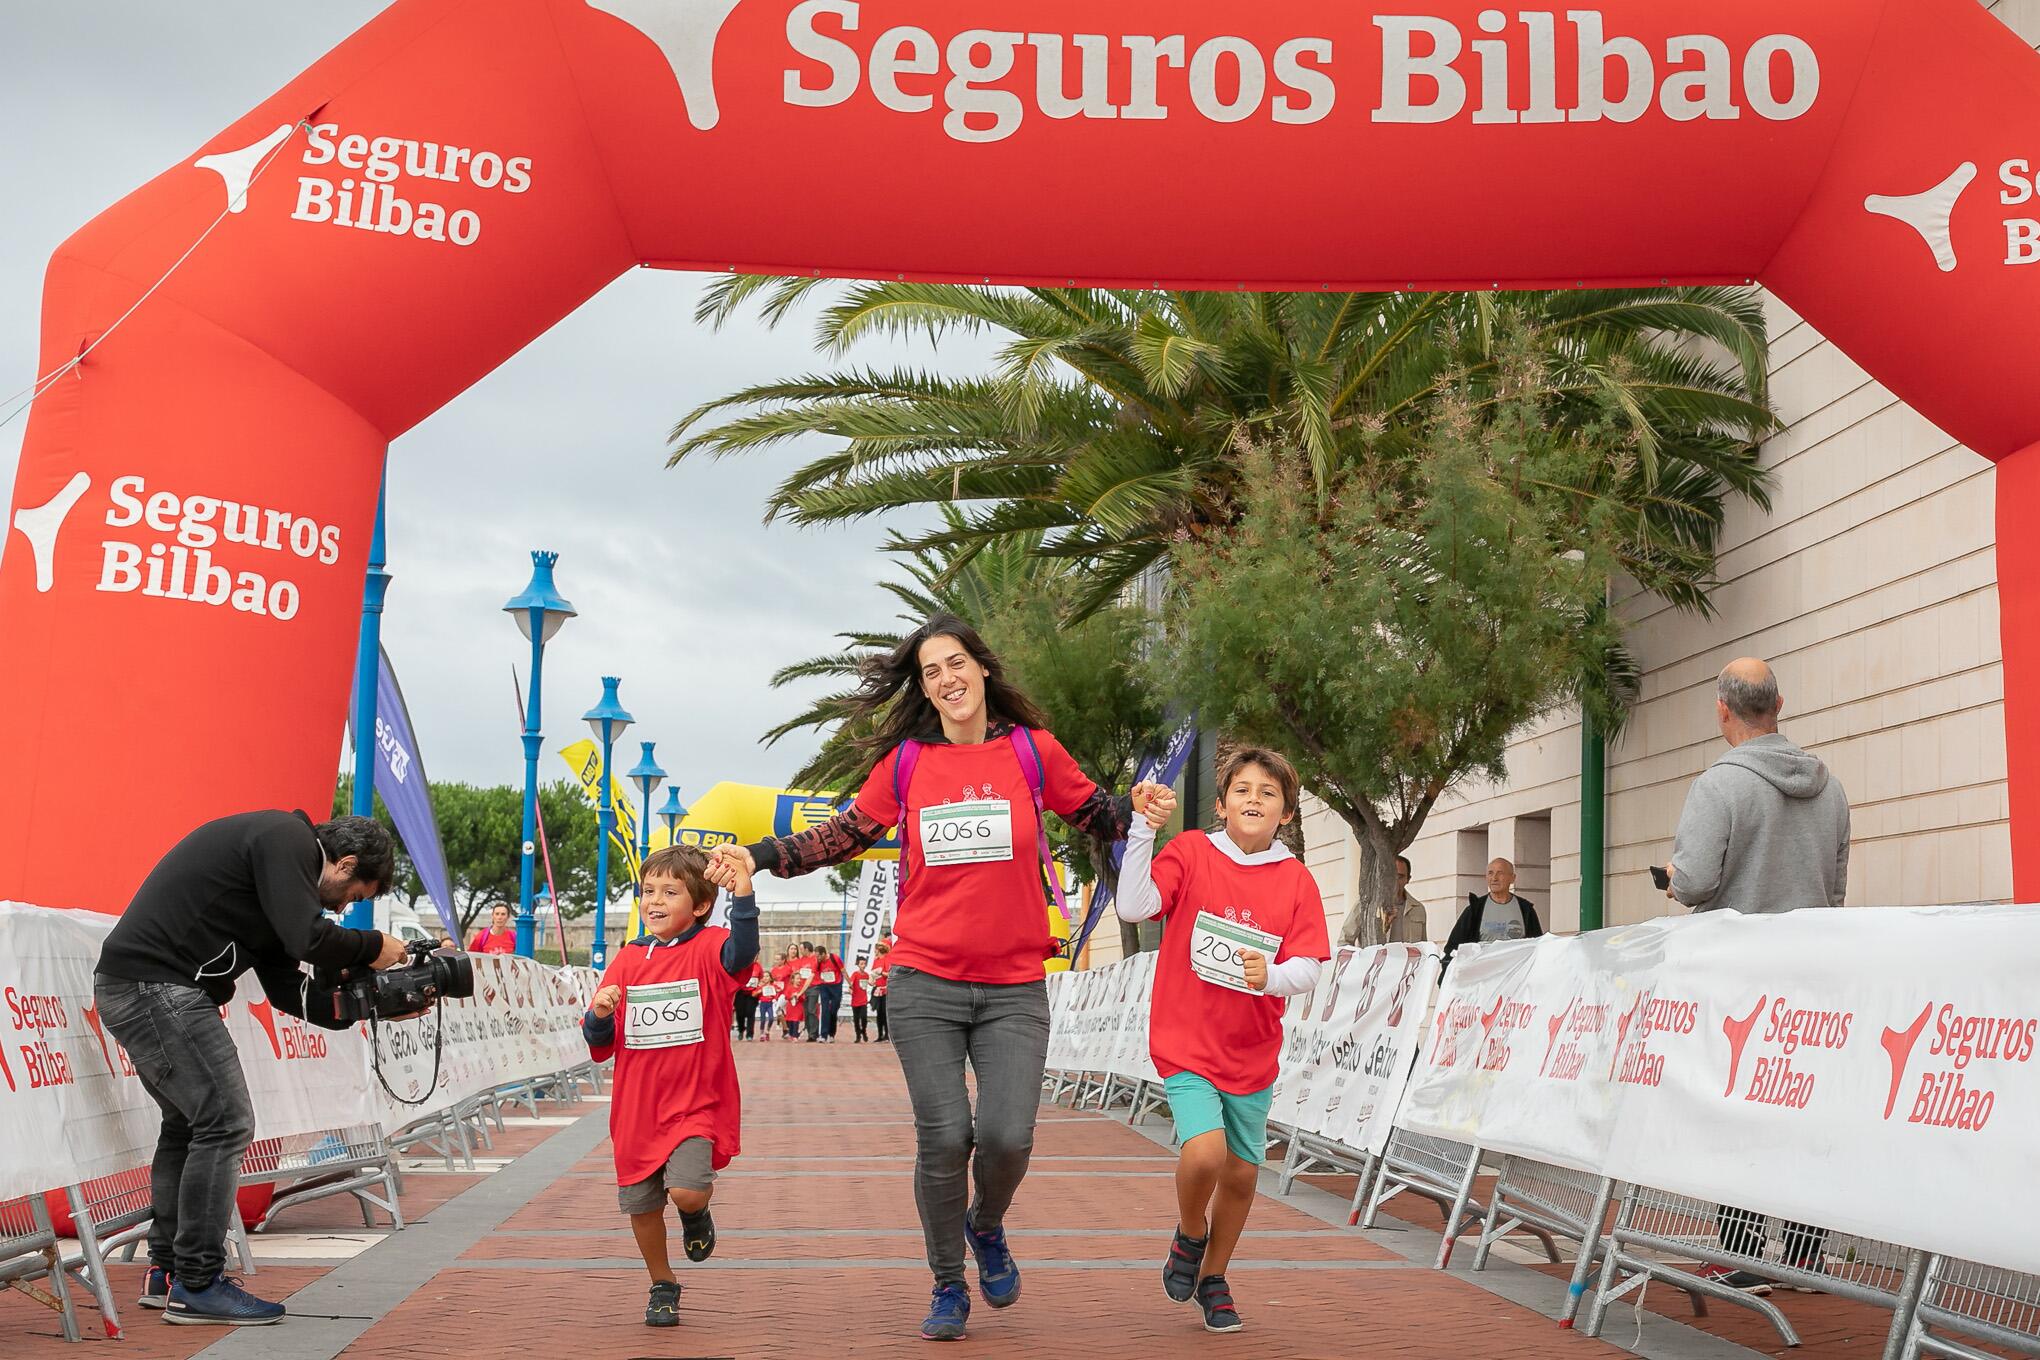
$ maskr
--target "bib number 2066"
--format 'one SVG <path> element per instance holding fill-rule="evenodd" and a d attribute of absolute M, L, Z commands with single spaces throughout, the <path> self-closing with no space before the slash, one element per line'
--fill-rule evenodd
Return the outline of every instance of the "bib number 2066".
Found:
<path fill-rule="evenodd" d="M 671 983 L 633 986 L 626 990 L 625 1047 L 632 1049 L 651 1049 L 701 1043 L 704 1037 L 700 983 L 696 978 Z"/>

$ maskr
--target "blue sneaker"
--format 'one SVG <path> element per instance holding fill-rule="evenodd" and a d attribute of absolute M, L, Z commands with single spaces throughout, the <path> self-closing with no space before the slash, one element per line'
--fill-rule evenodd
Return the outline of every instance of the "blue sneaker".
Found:
<path fill-rule="evenodd" d="M 187 1325 L 267 1325 L 281 1321 L 287 1312 L 283 1305 L 262 1300 L 249 1294 L 231 1276 L 219 1275 L 204 1289 L 190 1290 L 180 1281 L 172 1281 L 163 1318 L 167 1323 Z"/>
<path fill-rule="evenodd" d="M 959 1340 L 965 1336 L 966 1324 L 971 1305 L 966 1289 L 961 1283 L 938 1285 L 933 1293 L 930 1313 L 921 1326 L 921 1334 L 924 1339 L 940 1341 Z"/>
<path fill-rule="evenodd" d="M 160 1267 L 151 1266 L 146 1273 L 144 1290 L 137 1302 L 138 1306 L 146 1309 L 161 1310 L 166 1306 L 171 1286 L 171 1274 Z"/>
<path fill-rule="evenodd" d="M 965 1223 L 966 1237 L 977 1259 L 980 1291 L 988 1305 L 998 1309 L 1010 1306 L 1019 1298 L 1021 1284 L 1020 1273 L 1007 1247 L 1003 1226 L 982 1233 L 972 1226 L 967 1212 Z"/>

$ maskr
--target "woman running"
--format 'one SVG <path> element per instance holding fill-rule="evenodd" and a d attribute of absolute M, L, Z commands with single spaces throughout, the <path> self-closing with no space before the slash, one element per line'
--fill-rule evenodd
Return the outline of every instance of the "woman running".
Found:
<path fill-rule="evenodd" d="M 856 857 L 899 826 L 902 866 L 888 983 L 888 1028 L 905 1076 L 917 1126 L 916 1197 L 935 1289 L 921 1335 L 941 1341 L 963 1337 L 970 1306 L 962 1265 L 966 1240 L 977 1259 L 980 1293 L 996 1309 L 1017 1302 L 1021 1282 L 1001 1224 L 1029 1164 L 1049 1032 L 1043 962 L 1055 949 L 1048 921 L 1039 808 L 1052 810 L 1079 829 L 1111 841 L 1124 837 L 1131 806 L 1096 787 L 1049 732 L 1038 708 L 1003 676 L 1002 665 L 968 623 L 945 613 L 932 617 L 868 672 L 851 705 L 849 722 L 875 721 L 864 749 L 876 762 L 850 808 L 799 835 L 717 847 L 710 871 L 735 880 L 738 862 L 790 878 Z M 977 1077 L 978 1102 L 974 1121 L 964 1076 L 966 1059 Z"/>

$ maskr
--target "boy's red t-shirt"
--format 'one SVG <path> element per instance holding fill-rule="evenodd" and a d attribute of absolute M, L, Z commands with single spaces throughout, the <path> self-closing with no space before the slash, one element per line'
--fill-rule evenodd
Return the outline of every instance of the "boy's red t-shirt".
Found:
<path fill-rule="evenodd" d="M 796 993 L 788 998 L 782 1009 L 782 1018 L 789 1023 L 797 1023 L 805 1020 L 805 1007 L 800 995 Z"/>
<path fill-rule="evenodd" d="M 707 1137 L 712 1144 L 712 1166 L 720 1170 L 740 1152 L 740 1093 L 730 1038 L 737 982 L 723 969 L 721 955 L 729 930 L 706 926 L 689 938 L 666 943 L 624 945 L 597 985 L 625 987 L 624 1003 L 615 1012 L 615 1042 L 590 1048 L 597 1063 L 614 1055 L 610 1125 L 618 1185 L 636 1184 L 664 1165 L 674 1149 L 688 1137 Z M 630 987 L 689 980 L 700 982 L 702 1041 L 669 1047 L 636 1049 L 628 1047 Z"/>
<path fill-rule="evenodd" d="M 854 1007 L 865 1006 L 870 1002 L 867 986 L 870 976 L 866 971 L 860 968 L 850 973 L 848 980 L 850 1004 Z"/>
<path fill-rule="evenodd" d="M 1244 1095 L 1260 1092 L 1277 1079 L 1286 997 L 1242 993 L 1203 980 L 1190 967 L 1190 935 L 1200 910 L 1283 938 L 1273 963 L 1296 957 L 1327 959 L 1330 950 L 1322 900 L 1316 881 L 1300 861 L 1291 857 L 1264 864 L 1242 865 L 1225 855 L 1204 832 L 1192 830 L 1179 835 L 1153 860 L 1152 877 L 1163 898 L 1165 929 L 1157 960 L 1151 1007 L 1150 1046 L 1156 1069 L 1164 1078 L 1185 1071 L 1204 1077 L 1223 1092 Z"/>
<path fill-rule="evenodd" d="M 980 744 L 956 745 L 937 742 L 923 745 L 909 787 L 894 795 L 898 747 L 879 760 L 855 799 L 856 810 L 882 826 L 899 828 L 905 874 L 888 962 L 952 980 L 999 984 L 1035 981 L 1044 977 L 1044 960 L 1054 951 L 1039 846 L 1039 824 L 1028 783 L 1008 737 L 1000 736 Z M 928 866 L 921 846 L 919 820 L 922 809 L 983 800 L 1004 801 L 1010 809 L 1011 858 Z M 1051 733 L 1031 730 L 1043 772 L 1044 807 L 1065 817 L 1075 813 L 1097 790 Z"/>

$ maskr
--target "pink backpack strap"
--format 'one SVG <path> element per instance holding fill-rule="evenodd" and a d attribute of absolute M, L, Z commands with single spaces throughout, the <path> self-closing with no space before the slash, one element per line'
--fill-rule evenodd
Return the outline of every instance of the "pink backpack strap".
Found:
<path fill-rule="evenodd" d="M 922 743 L 909 737 L 897 746 L 893 784 L 900 822 L 898 835 L 899 849 L 897 864 L 896 901 L 903 896 L 908 873 L 907 832 L 908 818 L 906 796 L 922 750 Z"/>
<path fill-rule="evenodd" d="M 1042 868 L 1048 879 L 1057 909 L 1065 925 L 1066 934 L 1072 929 L 1073 923 L 1052 855 L 1045 824 L 1043 793 L 1045 777 L 1037 746 L 1030 730 L 1016 725 L 1009 733 L 1009 740 L 1030 790 L 1037 821 L 1038 851 Z"/>

